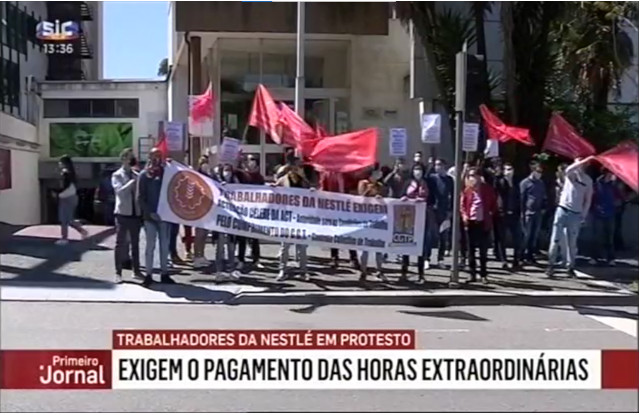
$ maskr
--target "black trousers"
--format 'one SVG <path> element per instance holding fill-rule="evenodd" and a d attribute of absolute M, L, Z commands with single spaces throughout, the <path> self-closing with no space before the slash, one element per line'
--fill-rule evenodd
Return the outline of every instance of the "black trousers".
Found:
<path fill-rule="evenodd" d="M 480 269 L 480 276 L 484 278 L 488 276 L 487 267 L 487 250 L 489 239 L 489 232 L 485 228 L 483 222 L 473 221 L 468 221 L 466 228 L 467 237 L 469 248 L 468 255 L 470 268 L 472 276 L 474 279 L 477 273 L 476 255 L 476 251 L 479 251 Z"/>
<path fill-rule="evenodd" d="M 246 254 L 247 245 L 251 243 L 251 247 L 252 261 L 255 263 L 259 262 L 260 256 L 260 244 L 258 239 L 252 238 L 241 237 L 237 237 L 236 241 L 238 244 L 238 260 L 244 263 Z"/>
<path fill-rule="evenodd" d="M 521 224 L 519 215 L 513 214 L 497 215 L 494 220 L 494 253 L 498 261 L 506 263 L 507 261 L 506 249 L 507 245 L 507 234 L 509 234 L 512 242 L 514 254 L 513 257 L 513 265 L 518 266 L 520 261 L 522 233 Z"/>
<path fill-rule="evenodd" d="M 116 215 L 115 219 L 116 225 L 115 267 L 117 275 L 121 275 L 124 262 L 131 258 L 132 264 L 132 269 L 135 274 L 140 273 L 140 264 L 139 241 L 140 232 L 142 225 L 142 219 L 138 217 L 132 217 Z M 130 245 L 131 252 L 129 257 L 127 250 Z"/>
<path fill-rule="evenodd" d="M 418 259 L 417 266 L 418 274 L 421 279 L 424 278 L 424 271 L 425 257 L 423 256 L 419 256 Z M 410 257 L 407 255 L 403 255 L 402 258 L 401 272 L 403 276 L 405 276 L 408 270 Z"/>
<path fill-rule="evenodd" d="M 339 249 L 333 248 L 331 250 L 331 258 L 335 260 L 339 260 Z M 349 250 L 349 256 L 351 261 L 358 261 L 357 251 L 355 250 Z"/>

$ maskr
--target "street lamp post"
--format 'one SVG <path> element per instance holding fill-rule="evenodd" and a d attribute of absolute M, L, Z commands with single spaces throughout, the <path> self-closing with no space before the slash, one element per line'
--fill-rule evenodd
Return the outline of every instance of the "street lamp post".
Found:
<path fill-rule="evenodd" d="M 295 94 L 295 111 L 300 117 L 304 118 L 304 89 L 305 85 L 304 78 L 305 66 L 304 68 L 305 46 L 305 2 L 297 2 L 297 29 L 296 44 L 297 48 L 296 61 L 296 71 Z"/>

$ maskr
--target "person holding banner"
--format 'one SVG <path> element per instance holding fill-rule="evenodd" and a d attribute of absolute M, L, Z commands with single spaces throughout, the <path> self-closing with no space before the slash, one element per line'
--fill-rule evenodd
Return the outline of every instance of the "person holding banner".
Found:
<path fill-rule="evenodd" d="M 209 232 L 207 229 L 197 228 L 195 230 L 194 249 L 193 268 L 205 268 L 211 265 L 210 261 L 206 260 L 205 253 L 206 240 Z M 207 156 L 201 156 L 198 162 L 198 172 L 206 176 L 211 176 L 211 171 L 208 158 Z"/>
<path fill-rule="evenodd" d="M 294 156 L 289 156 L 287 159 L 286 173 L 279 178 L 272 186 L 276 187 L 309 188 L 309 184 L 303 175 L 299 159 Z M 283 281 L 288 278 L 288 270 L 289 252 L 292 244 L 288 243 L 282 243 L 280 249 L 279 255 L 280 265 L 280 270 L 276 280 Z M 295 247 L 300 268 L 301 277 L 304 281 L 309 279 L 307 267 L 307 245 L 296 245 Z"/>
<path fill-rule="evenodd" d="M 427 210 L 427 202 L 429 195 L 429 185 L 424 177 L 426 173 L 425 168 L 422 164 L 415 164 L 412 169 L 412 176 L 408 184 L 401 200 L 419 202 L 423 203 L 423 209 Z M 425 269 L 425 255 L 430 252 L 430 231 L 428 228 L 429 219 L 427 214 L 425 220 L 425 229 L 422 230 L 424 243 L 422 255 L 418 256 L 418 261 L 417 265 L 419 278 L 419 283 L 425 283 L 424 273 Z M 409 262 L 409 255 L 403 255 L 401 269 L 401 281 L 406 281 L 407 277 Z"/>
<path fill-rule="evenodd" d="M 366 197 L 373 197 L 381 199 L 386 195 L 386 190 L 383 184 L 381 183 L 382 175 L 378 165 L 376 165 L 371 170 L 369 178 L 361 180 L 358 184 L 358 195 Z M 381 252 L 375 252 L 376 270 L 376 278 L 385 282 L 389 282 L 383 272 L 384 254 Z M 363 250 L 361 254 L 360 263 L 361 266 L 360 281 L 366 281 L 368 270 L 368 257 L 369 253 L 367 250 Z"/>
<path fill-rule="evenodd" d="M 240 181 L 247 184 L 260 185 L 266 184 L 264 178 L 260 172 L 260 168 L 257 157 L 250 153 L 247 157 L 245 166 L 240 175 L 244 178 Z M 264 269 L 264 265 L 260 264 L 260 241 L 255 238 L 248 238 L 250 239 L 244 238 L 238 238 L 238 258 L 241 264 L 245 262 L 246 250 L 248 244 L 251 244 L 251 251 L 253 266 L 258 269 Z"/>
<path fill-rule="evenodd" d="M 583 159 L 577 158 L 574 163 L 566 168 L 566 176 L 554 218 L 549 251 L 549 264 L 546 273 L 550 278 L 554 276 L 555 261 L 557 257 L 560 244 L 567 243 L 566 256 L 566 264 L 569 277 L 575 277 L 575 261 L 577 254 L 577 243 L 581 225 L 585 221 L 591 206 L 593 190 L 593 181 L 584 170 L 585 165 L 592 161 L 593 157 Z"/>
<path fill-rule="evenodd" d="M 235 256 L 236 236 L 219 232 L 216 249 L 216 270 L 217 278 L 221 279 L 225 271 L 228 272 L 231 277 L 236 280 L 240 278 L 240 272 Z M 231 164 L 225 164 L 220 170 L 220 177 L 217 178 L 223 187 L 228 184 L 236 184 L 240 182 L 234 169 Z M 226 258 L 225 255 L 225 247 L 226 249 Z"/>
<path fill-rule="evenodd" d="M 159 245 L 159 256 L 161 272 L 161 283 L 174 283 L 168 272 L 170 227 L 170 223 L 162 221 L 157 212 L 161 192 L 164 169 L 163 152 L 158 148 L 152 148 L 149 154 L 149 159 L 146 167 L 140 174 L 138 179 L 137 198 L 143 217 L 146 237 L 145 258 L 145 263 L 146 275 L 144 279 L 143 286 L 150 286 L 153 282 L 153 265 L 154 253 L 157 241 Z"/>

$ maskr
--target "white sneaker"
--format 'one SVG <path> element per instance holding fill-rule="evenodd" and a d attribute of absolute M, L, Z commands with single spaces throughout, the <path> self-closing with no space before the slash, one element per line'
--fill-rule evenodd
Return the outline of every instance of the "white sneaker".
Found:
<path fill-rule="evenodd" d="M 196 268 L 205 268 L 209 266 L 211 264 L 210 263 L 206 258 L 202 257 L 198 257 L 193 259 L 193 267 Z"/>
<path fill-rule="evenodd" d="M 239 280 L 241 277 L 241 275 L 239 271 L 237 270 L 235 270 L 230 273 L 231 278 L 235 280 Z"/>
<path fill-rule="evenodd" d="M 120 275 L 116 274 L 116 275 L 114 280 L 115 284 L 121 284 L 123 281 L 123 277 Z"/>
<path fill-rule="evenodd" d="M 263 265 L 261 262 L 257 262 L 255 263 L 254 264 L 255 268 L 259 270 L 261 270 L 265 269 L 264 263 Z"/>
<path fill-rule="evenodd" d="M 437 268 L 442 269 L 446 269 L 447 267 L 443 261 L 438 261 L 437 264 Z"/>
<path fill-rule="evenodd" d="M 276 276 L 276 281 L 283 281 L 287 279 L 287 275 L 285 271 L 283 270 L 281 270 L 278 274 L 277 278 Z"/>
<path fill-rule="evenodd" d="M 424 264 L 424 270 L 429 270 L 430 268 L 430 263 L 429 261 L 425 261 Z"/>
<path fill-rule="evenodd" d="M 66 239 L 60 239 L 55 242 L 55 245 L 59 246 L 63 246 L 68 245 L 69 241 Z"/>

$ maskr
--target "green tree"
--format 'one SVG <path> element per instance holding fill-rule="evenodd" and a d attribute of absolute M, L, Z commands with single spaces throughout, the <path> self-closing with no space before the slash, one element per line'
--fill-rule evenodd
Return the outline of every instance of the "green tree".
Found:
<path fill-rule="evenodd" d="M 168 75 L 169 71 L 168 58 L 165 58 L 160 61 L 157 73 L 158 76 L 164 76 Z"/>

